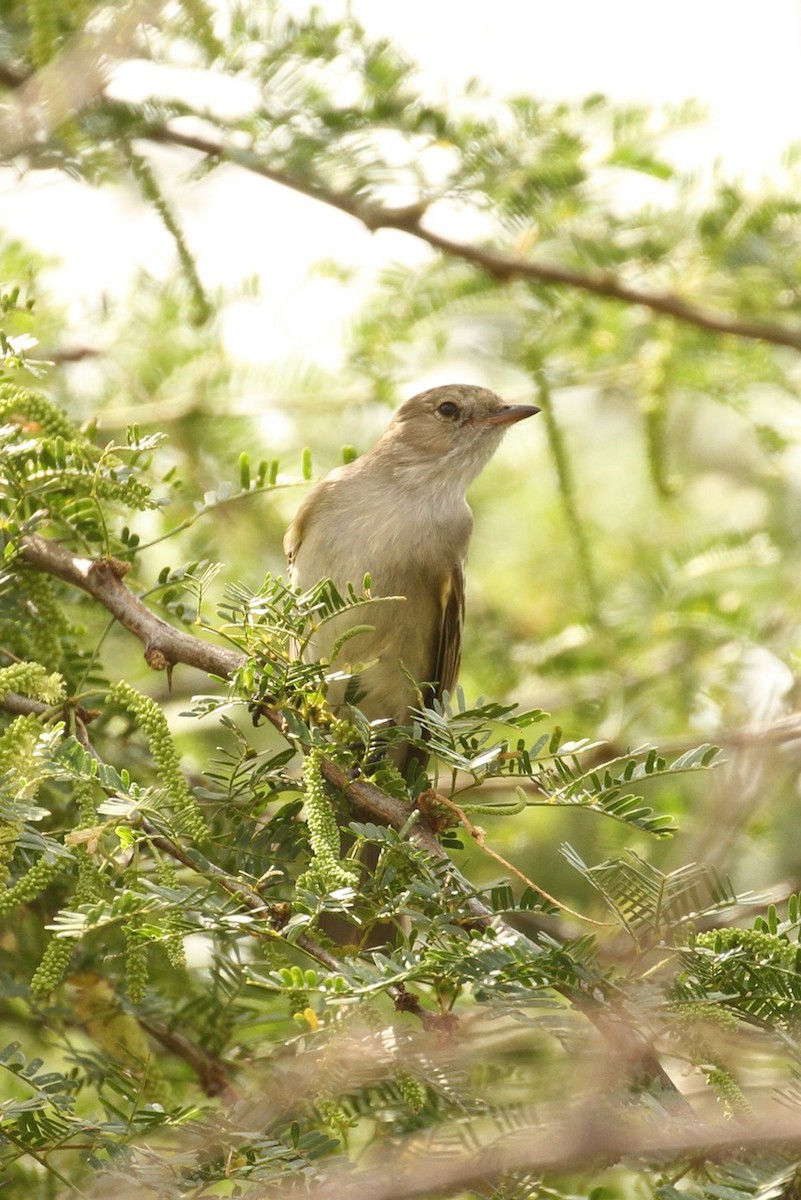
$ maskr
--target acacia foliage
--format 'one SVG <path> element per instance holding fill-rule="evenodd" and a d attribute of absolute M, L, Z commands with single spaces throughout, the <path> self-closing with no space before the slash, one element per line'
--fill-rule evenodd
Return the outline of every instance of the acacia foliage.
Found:
<path fill-rule="evenodd" d="M 2 840 L 1 1148 L 10 1185 L 27 1195 L 110 1188 L 104 1172 L 122 1171 L 136 1195 L 277 1194 L 302 1182 L 316 1195 L 470 1193 L 508 1197 L 638 1188 L 659 1197 L 757 1195 L 792 1187 L 797 1167 L 798 856 L 777 834 L 795 784 L 788 682 L 797 640 L 795 435 L 798 243 L 792 194 L 752 197 L 730 182 L 703 196 L 662 157 L 659 134 L 696 115 L 688 109 L 664 121 L 593 98 L 578 106 L 543 105 L 528 96 L 494 107 L 473 87 L 457 106 L 439 106 L 418 93 L 410 66 L 389 42 L 370 43 L 354 23 L 234 5 L 218 19 L 197 2 L 169 7 L 145 44 L 159 64 L 188 53 L 196 68 L 255 82 L 260 99 L 244 117 L 221 119 L 160 94 L 134 106 L 104 89 L 12 154 L 29 169 L 64 169 L 97 186 L 126 181 L 157 211 L 175 240 L 179 278 L 165 289 L 142 281 L 124 314 L 129 336 L 103 354 L 93 381 L 106 431 L 87 423 L 79 370 L 44 365 L 26 339 L 36 335 L 57 361 L 70 336 L 22 247 L 4 246 L 2 437 Z M 243 378 L 225 359 L 216 317 L 226 298 L 208 295 L 181 226 L 181 188 L 168 199 L 148 155 L 165 143 L 183 147 L 201 177 L 226 162 L 289 185 L 374 227 L 401 228 L 440 250 L 422 266 L 387 268 L 352 333 L 339 389 L 382 404 L 439 357 L 457 359 L 503 390 L 535 390 L 544 411 L 540 450 L 478 488 L 479 524 L 466 696 L 488 686 L 500 700 L 454 698 L 406 732 L 435 752 L 429 774 L 407 785 L 382 758 L 383 743 L 355 712 L 347 721 L 325 709 L 325 665 L 299 663 L 289 648 L 344 605 L 369 621 L 370 595 L 322 587 L 299 599 L 281 581 L 277 548 L 287 480 L 311 474 L 251 449 L 259 434 L 225 408 Z M 3 78 L 13 100 L 33 77 L 46 84 L 79 28 L 101 45 L 111 8 L 7 4 Z M 192 681 L 170 643 L 141 647 L 108 616 L 111 587 L 220 651 L 219 669 Z M 608 184 L 632 174 L 655 180 L 660 204 L 625 210 Z M 53 546 L 106 578 L 94 593 L 70 583 L 46 555 Z M 779 900 L 737 901 L 728 874 L 751 884 L 755 851 Z M 260 382 L 272 401 L 289 378 L 302 399 L 326 380 L 273 367 Z M 116 428 L 113 401 L 147 401 L 153 421 Z M 439 244 L 464 211 L 482 215 L 482 238 Z M 714 742 L 728 743 L 730 764 L 716 772 Z M 726 1141 L 715 1114 L 739 1123 Z M 325 440 L 308 410 L 308 441 Z M 145 47 L 137 25 L 124 53 Z M 676 1085 L 691 1074 L 689 1102 Z M 377 868 L 358 867 L 367 847 Z"/>

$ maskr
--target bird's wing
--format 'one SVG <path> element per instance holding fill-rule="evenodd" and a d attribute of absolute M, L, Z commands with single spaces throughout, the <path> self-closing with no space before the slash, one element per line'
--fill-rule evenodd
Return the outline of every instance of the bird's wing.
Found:
<path fill-rule="evenodd" d="M 296 518 L 287 530 L 283 542 L 283 548 L 287 560 L 290 576 L 292 580 L 294 563 L 301 543 L 301 532 Z"/>
<path fill-rule="evenodd" d="M 462 564 L 456 564 L 443 579 L 440 591 L 440 619 L 438 633 L 434 641 L 432 658 L 433 670 L 425 673 L 428 679 L 435 682 L 433 687 L 424 687 L 422 697 L 425 707 L 431 707 L 432 699 L 441 700 L 444 691 L 452 692 L 456 684 L 460 664 L 463 620 L 464 616 L 464 573 Z M 407 745 L 401 749 L 397 765 L 407 779 L 414 770 L 413 764 L 417 763 L 423 770 L 429 754 L 422 746 Z M 429 732 L 424 728 L 421 736 L 428 741 Z"/>
<path fill-rule="evenodd" d="M 335 470 L 330 476 L 315 487 L 300 505 L 284 537 L 283 548 L 288 562 L 290 582 L 294 585 L 309 586 L 319 580 L 313 579 L 301 584 L 298 575 L 298 557 L 307 534 L 311 535 L 315 526 L 319 529 L 319 521 L 336 494 L 334 487 L 334 476 L 339 473 Z"/>
<path fill-rule="evenodd" d="M 290 583 L 295 586 L 299 585 L 297 562 L 312 512 L 319 498 L 323 493 L 324 483 L 312 491 L 301 504 L 284 536 L 283 547 L 288 563 Z"/>
<path fill-rule="evenodd" d="M 436 698 L 440 700 L 444 691 L 452 692 L 456 684 L 460 663 L 465 603 L 464 594 L 464 573 L 462 564 L 457 564 L 452 569 L 443 582 L 441 593 L 441 616 L 438 641 L 436 648 L 436 664 L 432 679 L 436 681 Z"/>

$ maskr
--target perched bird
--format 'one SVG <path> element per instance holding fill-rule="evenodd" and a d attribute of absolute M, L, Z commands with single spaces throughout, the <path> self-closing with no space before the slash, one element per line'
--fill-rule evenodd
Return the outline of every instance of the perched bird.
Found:
<path fill-rule="evenodd" d="M 369 720 L 408 723 L 408 710 L 454 689 L 460 662 L 464 608 L 464 565 L 473 523 L 465 495 L 467 488 L 491 457 L 509 426 L 540 411 L 536 406 L 505 404 L 494 392 L 479 387 L 455 384 L 434 388 L 414 396 L 399 409 L 372 450 L 350 464 L 336 468 L 314 488 L 300 508 L 284 539 L 292 584 L 303 592 L 327 577 L 343 592 L 350 582 L 358 591 L 366 574 L 371 576 L 373 597 L 394 597 L 364 610 L 346 612 L 322 623 L 307 654 L 328 659 L 339 642 L 331 671 L 354 672 L 348 686 L 332 684 L 328 699 L 335 705 L 352 699 Z M 374 627 L 341 641 L 342 632 L 363 622 Z"/>

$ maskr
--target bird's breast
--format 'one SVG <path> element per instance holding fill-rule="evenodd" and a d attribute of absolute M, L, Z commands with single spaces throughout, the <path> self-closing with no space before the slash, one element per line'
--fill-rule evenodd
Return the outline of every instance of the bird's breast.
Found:
<path fill-rule="evenodd" d="M 371 575 L 373 594 L 407 594 L 408 585 L 430 578 L 438 589 L 440 579 L 465 558 L 472 527 L 472 514 L 463 496 L 455 501 L 427 495 L 408 495 L 396 490 L 388 504 L 385 495 L 376 495 L 374 488 L 343 487 L 331 495 L 307 520 L 294 565 L 295 582 L 304 589 L 312 586 L 322 578 L 331 577 L 340 589 L 350 583 L 360 589 L 365 574 Z"/>

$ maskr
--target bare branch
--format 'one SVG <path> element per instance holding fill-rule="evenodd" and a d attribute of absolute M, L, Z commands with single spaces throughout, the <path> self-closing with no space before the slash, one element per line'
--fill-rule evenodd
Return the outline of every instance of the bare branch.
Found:
<path fill-rule="evenodd" d="M 445 254 L 470 262 L 501 282 L 525 278 L 548 286 L 567 287 L 646 308 L 708 332 L 724 334 L 801 350 L 801 327 L 745 319 L 695 305 L 672 292 L 647 290 L 625 283 L 611 272 L 590 272 L 531 260 L 446 237 L 424 226 L 425 206 L 390 209 L 273 168 L 255 153 L 212 137 L 177 130 L 164 122 L 146 127 L 141 133 L 152 141 L 181 146 L 233 164 L 353 216 L 371 230 L 387 228 L 405 232 Z M 113 55 L 109 55 L 106 41 L 88 49 L 78 41 L 44 69 L 27 78 L 10 64 L 0 64 L 0 82 L 15 90 L 13 99 L 0 116 L 0 152 L 8 157 L 44 140 L 66 117 L 99 100 L 112 107 L 118 103 L 107 98 L 103 89 L 110 59 L 123 57 L 127 42 L 142 22 L 152 19 L 159 6 L 154 0 L 131 13 L 126 24 L 115 31 Z"/>
<path fill-rule="evenodd" d="M 223 1061 L 200 1045 L 194 1042 L 183 1033 L 154 1018 L 145 1018 L 138 1016 L 139 1024 L 167 1050 L 176 1057 L 182 1059 L 195 1074 L 204 1093 L 209 1096 L 219 1096 L 225 1104 L 234 1104 L 239 1097 L 231 1081 L 229 1068 Z"/>
<path fill-rule="evenodd" d="M 15 716 L 23 716 L 30 715 L 43 716 L 54 712 L 52 706 L 14 692 L 0 696 L 0 709 Z"/>
<path fill-rule="evenodd" d="M 177 663 L 183 663 L 214 675 L 228 677 L 246 661 L 243 653 L 214 645 L 174 628 L 153 613 L 122 581 L 129 565 L 111 558 L 92 559 L 76 556 L 53 541 L 34 534 L 23 538 L 20 545 L 20 558 L 35 568 L 81 589 L 97 599 L 118 621 L 144 644 L 146 661 L 154 669 L 170 668 Z"/>

